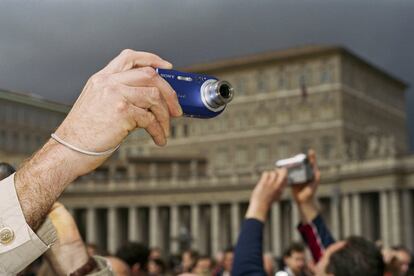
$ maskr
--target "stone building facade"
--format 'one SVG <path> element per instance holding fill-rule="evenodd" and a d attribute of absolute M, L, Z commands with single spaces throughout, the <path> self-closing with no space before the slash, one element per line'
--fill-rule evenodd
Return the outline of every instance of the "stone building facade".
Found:
<path fill-rule="evenodd" d="M 58 126 L 65 116 L 70 107 L 64 105 L 48 101 L 34 95 L 12 92 L 0 89 L 0 160 L 17 166 L 21 161 L 32 153 L 42 145 L 50 136 L 51 132 Z"/>
<path fill-rule="evenodd" d="M 155 147 L 144 131 L 135 131 L 120 148 L 117 156 L 89 175 L 83 177 L 67 189 L 62 198 L 63 203 L 71 209 L 86 240 L 114 252 L 119 245 L 127 240 L 141 241 L 151 246 L 159 246 L 174 254 L 190 246 L 204 254 L 212 254 L 234 244 L 246 209 L 251 191 L 262 170 L 273 169 L 275 160 L 288 157 L 311 147 L 317 152 L 322 173 L 322 183 L 319 192 L 322 213 L 336 238 L 341 238 L 352 234 L 363 235 L 372 240 L 382 240 L 385 245 L 403 244 L 414 248 L 412 225 L 414 177 L 414 158 L 407 154 L 408 150 L 404 93 L 406 85 L 393 76 L 343 48 L 334 46 L 310 46 L 221 61 L 182 69 L 184 70 L 210 74 L 227 80 L 235 86 L 235 97 L 221 116 L 208 120 L 182 118 L 173 120 L 171 138 L 165 148 Z M 300 218 L 287 190 L 282 201 L 273 205 L 265 231 L 265 249 L 279 256 L 292 240 L 299 240 L 299 235 L 295 228 Z"/>

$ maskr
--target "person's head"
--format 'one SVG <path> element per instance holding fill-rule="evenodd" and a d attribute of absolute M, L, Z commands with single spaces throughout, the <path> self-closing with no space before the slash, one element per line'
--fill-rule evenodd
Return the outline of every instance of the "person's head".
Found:
<path fill-rule="evenodd" d="M 299 275 L 304 269 L 306 265 L 306 261 L 305 248 L 302 243 L 292 243 L 285 251 L 283 255 L 283 259 L 285 264 L 295 275 Z"/>
<path fill-rule="evenodd" d="M 109 256 L 104 258 L 108 261 L 111 268 L 114 273 L 114 275 L 119 276 L 130 276 L 131 274 L 130 268 L 127 263 L 116 257 Z"/>
<path fill-rule="evenodd" d="M 0 165 L 0 180 L 2 180 L 6 178 L 15 172 L 15 171 L 14 167 L 7 163 L 1 162 Z"/>
<path fill-rule="evenodd" d="M 233 248 L 229 248 L 224 251 L 223 262 L 223 269 L 226 271 L 231 272 L 233 264 L 234 255 L 233 250 Z"/>
<path fill-rule="evenodd" d="M 406 275 L 407 272 L 409 268 L 411 261 L 411 253 L 408 249 L 403 246 L 395 246 L 391 248 L 395 252 L 394 255 L 397 260 L 398 265 L 398 269 L 399 275 Z"/>
<path fill-rule="evenodd" d="M 140 243 L 133 242 L 129 242 L 119 248 L 116 254 L 117 257 L 121 259 L 128 264 L 131 270 L 132 275 L 140 275 L 144 272 L 147 271 L 147 267 L 150 253 L 148 248 L 144 245 Z"/>
<path fill-rule="evenodd" d="M 340 241 L 333 244 L 327 249 L 316 267 L 316 275 L 321 276 L 327 275 L 342 276 L 360 275 L 369 276 L 383 276 L 385 267 L 382 255 L 380 249 L 373 243 L 361 237 L 355 237 L 353 236 L 348 238 L 344 241 Z"/>
<path fill-rule="evenodd" d="M 89 244 L 86 244 L 86 247 L 89 255 L 92 256 L 96 255 L 101 256 L 108 256 L 110 255 L 109 252 L 103 249 L 95 244 L 91 243 L 87 243 Z"/>
<path fill-rule="evenodd" d="M 211 275 L 211 271 L 212 269 L 213 263 L 210 257 L 206 256 L 202 256 L 200 257 L 199 257 L 194 267 L 192 272 L 198 275 L 203 275 L 207 274 Z"/>
<path fill-rule="evenodd" d="M 150 254 L 150 259 L 161 259 L 162 257 L 162 255 L 161 248 L 157 247 L 153 247 L 152 249 L 151 247 Z"/>
<path fill-rule="evenodd" d="M 161 259 L 157 258 L 153 259 L 150 259 L 149 263 L 148 264 L 148 269 L 149 275 L 154 276 L 164 275 L 166 269 L 166 265 L 165 264 Z"/>
<path fill-rule="evenodd" d="M 195 264 L 198 257 L 198 253 L 195 251 L 191 250 L 187 250 L 182 253 L 182 268 L 183 272 L 190 272 Z"/>

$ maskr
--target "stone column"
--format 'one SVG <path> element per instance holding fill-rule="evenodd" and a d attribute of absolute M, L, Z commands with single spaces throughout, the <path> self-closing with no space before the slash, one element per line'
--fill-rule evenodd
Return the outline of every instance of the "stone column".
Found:
<path fill-rule="evenodd" d="M 413 241 L 414 243 L 413 234 L 413 223 L 412 212 L 413 208 L 412 195 L 410 189 L 405 189 L 407 190 L 402 191 L 402 203 L 403 219 L 402 228 L 403 226 L 404 240 L 404 245 L 408 247 L 411 251 L 413 248 Z"/>
<path fill-rule="evenodd" d="M 96 209 L 92 207 L 89 207 L 87 210 L 86 225 L 86 241 L 89 243 L 97 244 L 97 222 Z"/>
<path fill-rule="evenodd" d="M 271 226 L 272 246 L 272 250 L 275 255 L 276 256 L 280 257 L 282 255 L 281 236 L 281 210 L 280 205 L 282 205 L 278 202 L 274 202 L 272 206 L 271 211 Z"/>
<path fill-rule="evenodd" d="M 295 241 L 301 241 L 300 235 L 298 231 L 297 230 L 297 226 L 300 221 L 299 211 L 297 207 L 297 206 L 293 200 L 291 200 L 291 206 L 292 216 L 291 214 L 292 221 L 291 225 L 292 229 L 292 240 Z"/>
<path fill-rule="evenodd" d="M 338 201 L 332 198 L 331 201 L 330 208 L 331 208 L 330 212 L 332 228 L 332 232 L 333 236 L 337 239 L 339 239 L 341 235 L 340 234 L 340 210 L 339 206 Z"/>
<path fill-rule="evenodd" d="M 200 214 L 199 207 L 196 203 L 191 206 L 191 234 L 193 241 L 192 248 L 196 250 L 201 250 L 202 238 L 205 238 L 200 235 L 200 226 L 199 228 L 200 220 Z"/>
<path fill-rule="evenodd" d="M 219 250 L 219 204 L 215 203 L 211 205 L 211 246 L 212 254 L 210 255 L 214 256 Z"/>
<path fill-rule="evenodd" d="M 392 235 L 391 240 L 393 245 L 397 245 L 401 243 L 401 222 L 400 217 L 402 213 L 399 204 L 400 203 L 399 190 L 390 190 L 390 199 L 391 221 L 391 226 L 392 232 L 391 230 Z"/>
<path fill-rule="evenodd" d="M 240 212 L 239 203 L 237 202 L 233 202 L 231 206 L 231 238 L 232 244 L 236 244 L 239 233 L 240 225 Z"/>
<path fill-rule="evenodd" d="M 390 208 L 388 197 L 388 192 L 386 191 L 381 191 L 380 194 L 380 224 L 381 230 L 380 228 L 381 237 L 384 247 L 388 247 L 391 245 L 390 242 L 390 231 L 389 210 L 389 206 Z"/>
<path fill-rule="evenodd" d="M 156 206 L 150 206 L 149 215 L 149 235 L 150 239 L 149 244 L 150 247 L 155 247 L 159 246 L 159 220 L 158 207 Z"/>
<path fill-rule="evenodd" d="M 131 206 L 129 207 L 128 216 L 128 240 L 137 242 L 142 240 L 140 238 L 139 227 L 138 208 L 135 206 Z"/>
<path fill-rule="evenodd" d="M 346 194 L 345 193 L 342 197 L 342 207 L 343 227 L 343 232 L 344 238 L 345 238 L 351 235 L 351 222 L 350 199 L 350 195 Z"/>
<path fill-rule="evenodd" d="M 360 194 L 356 193 L 352 195 L 352 214 L 353 234 L 356 235 L 362 235 L 362 229 L 361 210 L 361 198 Z"/>
<path fill-rule="evenodd" d="M 170 236 L 170 249 L 172 254 L 178 254 L 179 252 L 179 242 L 178 238 L 179 234 L 179 207 L 176 205 L 172 205 L 170 208 L 170 225 L 171 229 Z"/>
<path fill-rule="evenodd" d="M 107 236 L 108 242 L 107 241 L 108 247 L 109 254 L 110 253 L 114 255 L 118 247 L 119 235 L 118 230 L 119 226 L 117 214 L 117 208 L 115 207 L 110 207 L 108 210 L 108 217 L 107 221 L 108 225 L 108 238 Z"/>

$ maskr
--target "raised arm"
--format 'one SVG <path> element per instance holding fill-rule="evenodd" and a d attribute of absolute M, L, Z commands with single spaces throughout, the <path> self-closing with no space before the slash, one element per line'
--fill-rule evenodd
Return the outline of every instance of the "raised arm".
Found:
<path fill-rule="evenodd" d="M 334 242 L 334 240 L 331 234 L 319 212 L 319 206 L 316 195 L 317 190 L 320 183 L 321 175 L 317 165 L 316 155 L 314 151 L 310 149 L 308 156 L 314 172 L 314 180 L 310 183 L 302 185 L 296 185 L 292 186 L 292 195 L 297 205 L 301 215 L 301 223 L 299 224 L 298 229 L 302 237 L 309 248 L 315 261 L 318 262 L 326 248 Z"/>
<path fill-rule="evenodd" d="M 150 134 L 157 145 L 165 145 L 169 134 L 170 116 L 179 116 L 182 112 L 177 100 L 176 95 L 172 89 L 156 72 L 152 67 L 159 67 L 170 68 L 171 64 L 152 54 L 125 50 L 102 70 L 90 78 L 85 87 L 66 118 L 56 131 L 56 135 L 63 140 L 81 149 L 96 152 L 106 151 L 114 148 L 121 143 L 128 133 L 137 128 L 145 128 Z M 36 230 L 51 207 L 69 183 L 78 177 L 89 172 L 106 160 L 109 156 L 89 156 L 72 150 L 51 139 L 29 160 L 22 167 L 15 175 L 15 185 L 17 193 L 24 215 L 29 226 Z"/>
<path fill-rule="evenodd" d="M 273 202 L 279 200 L 284 187 L 287 183 L 287 171 L 284 169 L 279 169 L 277 170 L 263 173 L 260 179 L 252 193 L 245 219 L 243 223 L 242 227 L 235 250 L 234 260 L 232 272 L 232 275 L 237 276 L 246 275 L 253 276 L 266 275 L 263 265 L 263 251 L 262 247 L 263 241 L 263 228 L 266 221 L 269 210 Z"/>

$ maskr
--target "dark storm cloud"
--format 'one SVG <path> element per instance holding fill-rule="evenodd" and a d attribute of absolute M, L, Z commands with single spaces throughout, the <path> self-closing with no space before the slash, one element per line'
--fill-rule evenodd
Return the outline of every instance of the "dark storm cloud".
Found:
<path fill-rule="evenodd" d="M 348 47 L 365 58 L 410 83 L 414 83 L 414 37 L 413 33 L 414 19 L 414 1 L 304 1 L 193 0 L 103 1 L 14 1 L 0 1 L 0 88 L 35 93 L 50 99 L 70 103 L 75 99 L 87 78 L 106 63 L 123 48 L 131 48 L 155 52 L 179 66 L 306 44 L 340 44 Z M 414 96 L 408 93 L 409 106 L 414 106 Z M 409 119 L 414 123 L 414 112 L 408 108 Z"/>

